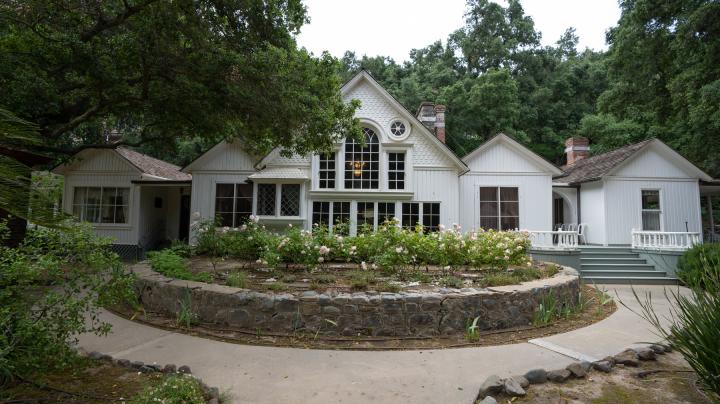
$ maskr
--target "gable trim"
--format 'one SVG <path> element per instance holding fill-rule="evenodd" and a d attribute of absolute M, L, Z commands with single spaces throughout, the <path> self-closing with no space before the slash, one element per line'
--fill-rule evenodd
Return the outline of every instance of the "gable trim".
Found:
<path fill-rule="evenodd" d="M 77 171 L 79 170 L 73 170 L 69 167 L 77 161 L 83 161 L 74 159 L 81 158 L 88 159 L 102 152 L 107 151 L 118 157 L 128 166 L 138 174 L 143 175 L 148 175 L 146 173 L 131 161 L 121 154 L 115 149 L 105 148 L 89 148 L 80 151 L 73 156 L 73 160 L 69 163 L 63 163 L 58 165 L 50 170 L 53 174 L 65 175 L 69 172 Z M 91 172 L 101 173 L 99 172 L 116 173 L 113 171 L 103 171 L 94 170 Z M 89 156 L 81 156 L 81 154 L 85 154 Z"/>
<path fill-rule="evenodd" d="M 501 142 L 508 145 L 523 156 L 529 159 L 551 174 L 558 175 L 562 174 L 563 171 L 509 136 L 503 133 L 500 133 L 482 144 L 462 158 L 463 162 L 466 164 L 471 160 L 494 145 Z"/>
<path fill-rule="evenodd" d="M 697 178 L 701 180 L 709 181 L 713 178 L 710 176 L 672 148 L 657 138 L 653 138 L 653 139 L 619 164 L 606 173 L 605 177 L 612 175 L 620 170 L 644 152 L 654 146 L 659 147 L 661 151 L 669 154 L 670 160 L 680 166 L 685 171 L 691 173 L 692 177 L 689 178 Z M 661 154 L 661 157 L 665 158 L 666 157 Z"/>
<path fill-rule="evenodd" d="M 444 143 L 443 143 L 420 122 L 415 115 L 411 113 L 394 97 L 373 78 L 367 71 L 363 69 L 341 87 L 341 94 L 345 95 L 348 91 L 357 85 L 361 80 L 365 80 L 387 100 L 406 120 L 414 122 L 419 129 L 419 132 L 430 138 L 436 147 L 456 164 L 461 173 L 469 171 L 467 165 Z"/>
<path fill-rule="evenodd" d="M 192 172 L 194 166 L 205 160 L 214 154 L 224 146 L 230 146 L 234 143 L 227 140 L 222 140 L 192 161 L 187 165 L 180 170 L 181 172 L 190 173 Z M 253 156 L 243 150 L 244 154 L 245 152 L 252 161 Z M 207 171 L 219 171 L 217 170 L 199 170 L 204 172 Z M 240 172 L 249 170 L 233 170 L 233 172 L 237 171 Z M 257 166 L 254 163 L 253 166 Z M 221 172 L 227 172 L 226 170 Z"/>

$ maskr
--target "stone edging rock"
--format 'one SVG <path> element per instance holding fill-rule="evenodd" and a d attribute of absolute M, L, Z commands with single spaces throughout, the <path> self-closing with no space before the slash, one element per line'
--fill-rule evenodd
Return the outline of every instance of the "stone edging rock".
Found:
<path fill-rule="evenodd" d="M 481 386 L 475 402 L 482 404 L 497 404 L 496 396 L 502 395 L 513 397 L 525 396 L 530 385 L 549 382 L 562 383 L 572 378 L 583 378 L 592 370 L 609 373 L 615 365 L 621 365 L 633 367 L 638 367 L 640 361 L 656 360 L 656 355 L 662 355 L 672 350 L 670 346 L 658 343 L 643 347 L 629 348 L 617 354 L 592 363 L 585 361 L 575 362 L 562 369 L 549 370 L 543 369 L 533 369 L 521 376 L 514 376 L 502 379 L 496 375 L 489 376 Z"/>
<path fill-rule="evenodd" d="M 97 361 L 106 361 L 125 368 L 136 370 L 143 373 L 183 374 L 191 376 L 197 380 L 205 395 L 209 398 L 206 404 L 219 404 L 220 395 L 218 387 L 211 387 L 206 384 L 196 376 L 192 375 L 190 367 L 186 365 L 177 366 L 174 364 L 167 364 L 163 366 L 156 364 L 158 363 L 146 364 L 141 361 L 131 361 L 127 359 L 114 358 L 110 355 L 95 351 L 87 352 L 81 348 L 75 349 L 79 355 L 84 356 Z"/>
<path fill-rule="evenodd" d="M 482 289 L 470 288 L 459 289 L 441 288 L 430 291 L 387 293 L 367 292 L 327 294 L 310 291 L 291 293 L 262 292 L 219 285 L 168 278 L 152 270 L 145 261 L 130 267 L 136 275 L 136 290 L 141 303 L 147 310 L 175 317 L 183 301 L 189 297 L 192 309 L 200 322 L 214 324 L 226 328 L 278 334 L 301 332 L 324 335 L 363 336 L 428 336 L 461 334 L 465 332 L 468 322 L 479 316 L 478 325 L 482 331 L 529 325 L 542 298 L 553 292 L 560 302 L 577 303 L 580 281 L 575 269 L 565 267 L 553 277 L 514 285 Z"/>

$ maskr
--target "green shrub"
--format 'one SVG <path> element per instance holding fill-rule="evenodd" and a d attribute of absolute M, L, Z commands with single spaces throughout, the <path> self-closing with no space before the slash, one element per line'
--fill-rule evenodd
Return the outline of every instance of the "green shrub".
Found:
<path fill-rule="evenodd" d="M 719 269 L 715 267 L 708 267 L 703 264 L 703 260 L 716 261 L 720 261 L 720 243 L 708 243 L 706 244 L 698 244 L 687 250 L 680 258 L 677 265 L 678 270 L 677 274 L 679 279 L 683 281 L 686 285 L 694 285 L 701 281 L 703 277 L 703 270 L 715 272 L 715 276 L 718 276 Z"/>
<path fill-rule="evenodd" d="M 203 404 L 206 402 L 203 391 L 198 380 L 189 375 L 169 375 L 164 377 L 159 385 L 147 388 L 130 400 L 131 404 L 141 404 L 157 402 L 167 404 Z"/>
<path fill-rule="evenodd" d="M 287 285 L 281 282 L 272 282 L 274 283 L 269 283 L 264 285 L 267 290 L 272 291 L 278 292 L 287 290 Z"/>
<path fill-rule="evenodd" d="M 394 220 L 381 225 L 376 232 L 359 231 L 357 236 L 347 236 L 338 232 L 331 234 L 325 226 L 316 225 L 311 232 L 290 225 L 284 234 L 274 234 L 258 223 L 255 216 L 249 221 L 238 228 L 219 227 L 211 223 L 197 223 L 197 253 L 217 257 L 230 257 L 255 261 L 269 267 L 276 267 L 284 263 L 301 264 L 310 269 L 328 262 L 354 262 L 393 272 L 429 265 L 441 266 L 448 269 L 459 266 L 468 266 L 472 268 L 488 268 L 505 269 L 512 266 L 526 266 L 530 263 L 527 253 L 530 243 L 527 232 L 499 232 L 492 230 L 463 234 L 458 225 L 451 229 L 427 233 L 419 226 L 411 230 L 400 228 Z"/>
<path fill-rule="evenodd" d="M 171 249 L 165 249 L 165 250 L 149 252 L 147 255 L 151 266 L 154 270 L 168 277 L 177 279 L 204 282 L 212 282 L 212 275 L 207 272 L 194 273 L 189 270 L 186 264 L 185 258 L 179 255 Z"/>
<path fill-rule="evenodd" d="M 134 279 L 124 268 L 116 255 L 110 250 L 111 240 L 96 236 L 90 225 L 68 222 L 57 228 L 30 228 L 22 244 L 15 249 L 2 246 L 5 225 L 0 221 L 0 331 L 0 379 L 15 376 L 27 376 L 36 372 L 46 372 L 65 368 L 77 358 L 68 343 L 76 340 L 76 335 L 83 333 L 107 334 L 111 326 L 98 318 L 99 311 L 103 305 L 125 302 L 137 304 L 133 289 Z"/>
<path fill-rule="evenodd" d="M 440 283 L 442 286 L 455 288 L 459 289 L 464 287 L 464 284 L 462 279 L 458 277 L 454 276 L 447 276 L 440 279 Z"/>
<path fill-rule="evenodd" d="M 176 320 L 178 325 L 187 328 L 198 323 L 198 318 L 197 314 L 193 311 L 190 290 L 186 288 L 183 298 L 179 302 L 180 308 L 177 314 L 177 318 Z"/>
<path fill-rule="evenodd" d="M 247 274 L 243 271 L 237 271 L 229 274 L 225 283 L 229 286 L 239 288 L 245 288 L 247 285 Z"/>
<path fill-rule="evenodd" d="M 378 292 L 383 292 L 396 293 L 400 291 L 401 289 L 400 285 L 394 283 L 386 282 L 388 281 L 384 281 L 376 284 L 374 288 Z"/>

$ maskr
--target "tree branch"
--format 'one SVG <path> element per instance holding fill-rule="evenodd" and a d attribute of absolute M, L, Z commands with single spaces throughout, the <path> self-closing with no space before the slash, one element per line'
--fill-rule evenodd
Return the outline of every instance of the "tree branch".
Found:
<path fill-rule="evenodd" d="M 130 5 L 127 1 L 124 1 L 125 11 L 108 20 L 100 15 L 94 26 L 80 35 L 80 40 L 83 42 L 87 42 L 97 35 L 108 29 L 110 29 L 120 25 L 126 21 L 127 19 L 141 11 L 146 7 L 153 3 L 157 2 L 159 0 L 146 0 L 134 6 Z"/>

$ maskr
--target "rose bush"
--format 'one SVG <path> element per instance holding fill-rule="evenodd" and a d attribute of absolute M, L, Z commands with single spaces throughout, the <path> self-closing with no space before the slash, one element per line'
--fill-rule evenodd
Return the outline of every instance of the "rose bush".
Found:
<path fill-rule="evenodd" d="M 401 229 L 396 221 L 386 222 L 375 232 L 360 231 L 356 237 L 330 233 L 324 225 L 314 225 L 312 232 L 291 225 L 281 234 L 273 233 L 258 221 L 257 217 L 251 216 L 250 220 L 238 228 L 219 227 L 210 222 L 196 222 L 197 246 L 196 250 L 198 254 L 222 258 L 227 257 L 250 260 L 272 267 L 284 264 L 300 264 L 311 268 L 331 262 L 350 262 L 359 264 L 363 268 L 378 268 L 390 270 L 431 265 L 451 268 L 461 266 L 479 269 L 486 268 L 504 269 L 513 266 L 524 266 L 530 264 L 528 253 L 530 242 L 528 233 L 521 231 L 475 231 L 464 233 L 458 224 L 448 229 L 442 227 L 436 232 L 425 232 L 420 225 L 413 230 Z"/>

